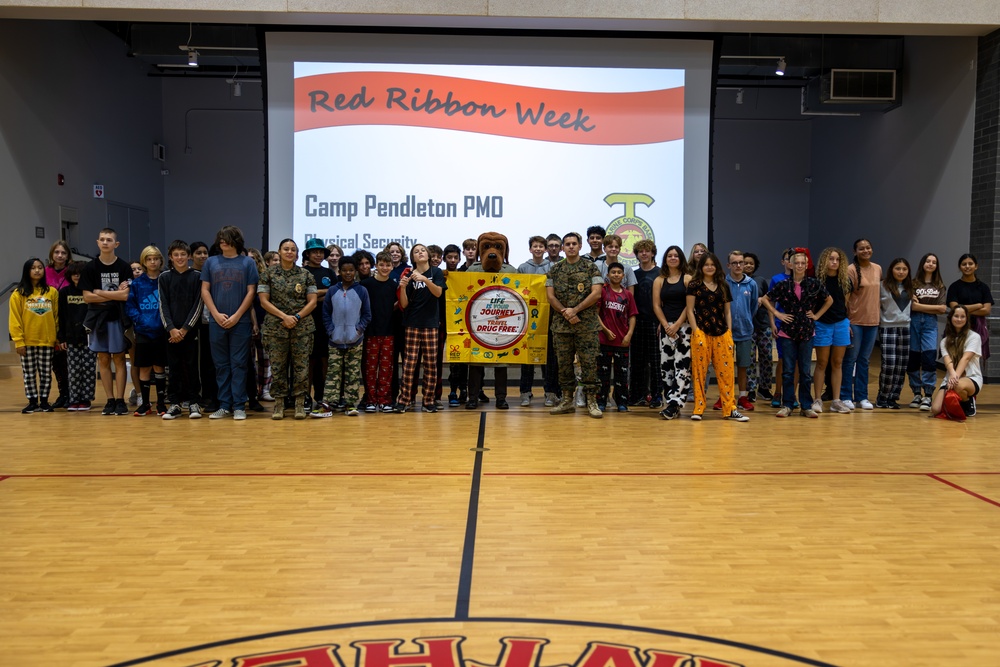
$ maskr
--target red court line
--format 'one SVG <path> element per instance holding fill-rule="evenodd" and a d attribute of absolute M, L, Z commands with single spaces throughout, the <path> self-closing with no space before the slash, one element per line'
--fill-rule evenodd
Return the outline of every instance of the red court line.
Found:
<path fill-rule="evenodd" d="M 889 476 L 926 476 L 933 473 L 919 472 L 831 471 L 730 471 L 728 472 L 504 472 L 484 473 L 484 476 L 517 477 L 655 477 L 690 477 L 713 476 L 816 476 L 828 475 Z M 965 474 L 1000 474 L 1000 473 L 961 473 Z"/>
<path fill-rule="evenodd" d="M 940 477 L 935 474 L 929 474 L 928 477 L 945 484 L 955 489 L 981 500 L 997 507 L 1000 507 L 1000 502 L 991 499 Z"/>
<path fill-rule="evenodd" d="M 57 478 L 138 478 L 143 477 L 160 478 L 241 477 L 415 477 L 470 476 L 470 473 L 458 472 L 451 473 L 439 472 L 417 473 L 413 472 L 405 473 L 401 472 L 391 473 L 352 472 L 336 473 L 302 472 L 298 473 L 62 473 L 40 474 L 16 474 L 0 477 L 0 481 L 13 478 L 22 479 Z"/>

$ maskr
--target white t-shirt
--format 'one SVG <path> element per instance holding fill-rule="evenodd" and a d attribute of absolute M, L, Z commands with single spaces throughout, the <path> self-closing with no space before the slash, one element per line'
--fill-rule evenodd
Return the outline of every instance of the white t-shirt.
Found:
<path fill-rule="evenodd" d="M 974 356 L 969 360 L 965 368 L 964 376 L 972 380 L 981 388 L 983 385 L 983 380 L 980 362 L 982 350 L 982 343 L 981 338 L 978 333 L 970 330 L 967 335 L 963 355 L 967 352 L 973 352 Z M 948 355 L 946 348 L 946 340 L 942 339 L 940 345 L 940 349 L 942 356 Z M 952 366 L 956 368 L 961 359 L 952 359 Z"/>

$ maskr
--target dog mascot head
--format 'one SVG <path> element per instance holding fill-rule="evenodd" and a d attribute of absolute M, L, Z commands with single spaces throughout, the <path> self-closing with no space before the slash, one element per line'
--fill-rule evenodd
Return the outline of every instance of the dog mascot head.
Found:
<path fill-rule="evenodd" d="M 506 236 L 497 232 L 485 232 L 478 237 L 478 257 L 485 272 L 492 272 L 496 273 L 501 271 L 502 267 L 508 260 L 508 240 Z"/>

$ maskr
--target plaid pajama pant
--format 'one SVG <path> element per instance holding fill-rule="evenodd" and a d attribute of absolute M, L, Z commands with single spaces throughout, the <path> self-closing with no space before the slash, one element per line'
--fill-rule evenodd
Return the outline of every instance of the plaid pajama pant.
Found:
<path fill-rule="evenodd" d="M 47 400 L 51 388 L 53 347 L 27 346 L 24 355 L 20 357 L 26 397 L 32 402 L 40 398 Z"/>
<path fill-rule="evenodd" d="M 434 403 L 434 394 L 437 383 L 438 335 L 438 328 L 426 329 L 407 327 L 404 332 L 405 338 L 403 372 L 400 382 L 400 393 L 399 402 L 406 405 L 415 397 L 418 366 L 422 359 L 423 373 L 423 382 L 422 386 L 423 404 L 431 407 Z"/>
<path fill-rule="evenodd" d="M 909 326 L 899 327 L 879 327 L 879 340 L 881 351 L 881 363 L 879 383 L 878 401 L 895 401 L 899 398 L 906 376 L 906 370 L 909 354 L 909 344 L 910 334 Z"/>

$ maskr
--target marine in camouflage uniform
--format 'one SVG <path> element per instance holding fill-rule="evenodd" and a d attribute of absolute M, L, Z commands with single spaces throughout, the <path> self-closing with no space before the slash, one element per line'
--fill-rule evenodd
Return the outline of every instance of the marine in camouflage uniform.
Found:
<path fill-rule="evenodd" d="M 285 396 L 303 397 L 308 391 L 308 367 L 315 331 L 315 322 L 311 315 L 304 316 L 293 329 L 283 327 L 281 320 L 267 312 L 262 328 L 263 342 L 271 362 L 272 370 L 271 396 L 277 401 L 276 405 L 281 405 Z M 271 303 L 282 312 L 293 316 L 306 306 L 308 294 L 316 294 L 317 288 L 313 276 L 304 268 L 297 266 L 285 271 L 280 264 L 268 268 L 260 277 L 258 292 L 268 294 Z M 289 366 L 291 366 L 291 386 L 289 386 Z"/>
<path fill-rule="evenodd" d="M 592 403 L 595 410 L 597 385 L 596 362 L 599 352 L 599 315 L 598 300 L 603 281 L 600 271 L 593 262 L 577 255 L 577 261 L 571 262 L 573 258 L 567 250 L 567 257 L 554 265 L 548 272 L 546 285 L 553 311 L 550 333 L 553 337 L 553 348 L 556 354 L 559 368 L 559 383 L 563 395 L 560 404 L 553 409 L 552 413 L 572 412 L 576 381 L 573 362 L 575 354 L 581 366 L 581 383 L 588 398 L 588 409 Z M 577 313 L 579 321 L 570 323 L 560 311 L 567 308 L 575 308 L 585 301 L 596 289 L 597 295 L 585 309 Z M 578 246 L 580 241 L 573 234 L 564 238 L 564 249 L 569 239 L 575 239 Z M 601 412 L 594 414 L 591 409 L 592 416 L 599 417 Z"/>

